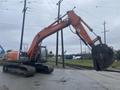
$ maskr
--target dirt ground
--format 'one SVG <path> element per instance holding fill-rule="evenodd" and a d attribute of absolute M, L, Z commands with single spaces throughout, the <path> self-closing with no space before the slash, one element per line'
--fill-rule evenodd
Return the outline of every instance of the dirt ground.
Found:
<path fill-rule="evenodd" d="M 106 71 L 99 72 L 92 70 L 80 70 L 72 69 L 74 70 L 68 69 L 55 69 L 53 73 L 48 75 L 46 74 L 37 74 L 33 77 L 25 78 L 21 76 L 14 75 L 2 72 L 2 67 L 0 67 L 0 90 L 120 90 L 120 73 L 112 72 L 104 72 Z"/>

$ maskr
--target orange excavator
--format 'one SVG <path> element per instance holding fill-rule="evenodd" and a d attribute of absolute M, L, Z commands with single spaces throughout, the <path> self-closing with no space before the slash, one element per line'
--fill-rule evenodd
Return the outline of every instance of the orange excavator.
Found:
<path fill-rule="evenodd" d="M 58 20 L 57 20 L 53 23 L 39 32 L 35 37 L 33 40 L 31 45 L 28 51 L 29 52 L 24 52 L 12 51 L 7 53 L 5 63 L 4 61 L 3 67 L 3 71 L 6 72 L 15 72 L 20 73 L 26 76 L 31 76 L 35 74 L 35 72 L 40 72 L 51 73 L 53 71 L 53 67 L 50 67 L 42 63 L 39 63 L 40 51 L 39 53 L 40 48 L 39 50 L 42 40 L 43 40 L 47 37 L 53 34 L 62 29 L 71 25 L 72 25 L 76 32 L 76 36 L 77 34 L 85 44 L 91 48 L 93 61 L 94 69 L 99 71 L 104 70 L 112 64 L 114 60 L 113 59 L 113 50 L 105 44 L 103 44 L 100 37 L 96 35 L 90 27 L 78 16 L 77 16 L 73 10 L 69 11 L 64 15 L 59 19 L 61 19 L 67 15 L 67 18 L 63 19 L 60 23 L 57 23 Z M 95 39 L 92 39 L 88 34 L 86 30 L 87 29 L 88 29 L 92 32 L 93 32 L 96 37 Z M 24 56 L 28 57 L 25 59 L 21 58 L 21 57 L 25 57 Z M 19 56 L 20 55 L 20 58 L 18 58 Z"/>

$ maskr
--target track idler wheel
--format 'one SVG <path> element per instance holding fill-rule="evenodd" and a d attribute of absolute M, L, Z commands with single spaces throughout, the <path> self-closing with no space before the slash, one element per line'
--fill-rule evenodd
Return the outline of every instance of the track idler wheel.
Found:
<path fill-rule="evenodd" d="M 109 47 L 105 44 L 99 44 L 97 45 L 92 47 L 92 55 L 94 67 L 94 69 L 98 71 L 105 70 L 107 68 L 114 62 L 113 57 L 114 54 L 112 48 Z"/>

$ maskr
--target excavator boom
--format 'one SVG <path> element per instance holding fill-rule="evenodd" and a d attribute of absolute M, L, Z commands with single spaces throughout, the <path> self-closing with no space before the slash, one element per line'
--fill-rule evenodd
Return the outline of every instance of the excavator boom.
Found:
<path fill-rule="evenodd" d="M 74 13 L 74 11 L 68 11 L 67 13 L 68 17 L 69 18 L 65 19 L 59 23 L 55 22 L 47 27 L 45 28 L 36 35 L 32 42 L 31 46 L 28 51 L 28 53 L 27 51 L 28 55 L 31 59 L 34 58 L 37 52 L 38 47 L 39 43 L 41 43 L 43 39 L 56 32 L 62 29 L 63 28 L 67 27 L 67 26 L 71 25 L 75 28 L 76 32 L 77 35 L 81 38 L 83 38 L 81 39 L 85 41 L 84 42 L 91 46 L 95 45 L 94 44 L 92 39 L 91 41 L 91 39 L 87 33 L 83 25 L 82 24 L 81 18 Z"/>
<path fill-rule="evenodd" d="M 85 28 L 88 28 L 92 33 L 93 31 L 80 17 L 75 14 L 73 10 L 67 12 L 68 17 L 69 18 L 65 19 L 59 23 L 57 23 L 57 21 L 45 28 L 37 34 L 33 40 L 33 41 L 30 48 L 29 49 L 27 53 L 31 60 L 35 60 L 35 58 L 37 54 L 36 54 L 38 49 L 38 45 L 42 42 L 43 39 L 56 32 L 70 25 L 72 25 L 75 30 L 76 30 L 76 34 L 82 39 L 85 44 L 90 46 L 92 49 L 92 53 L 94 64 L 94 68 L 97 70 L 103 70 L 110 66 L 113 62 L 114 61 L 113 58 L 113 50 L 111 48 L 104 44 L 102 44 L 101 38 L 98 36 L 92 40 L 90 36 L 88 34 Z M 96 41 L 99 41 L 99 44 L 97 45 L 95 45 Z M 97 53 L 97 58 L 96 56 Z"/>
<path fill-rule="evenodd" d="M 70 25 L 70 21 L 67 19 L 63 21 L 59 24 L 56 23 L 58 22 L 55 22 L 49 26 L 45 28 L 36 35 L 32 42 L 31 46 L 28 51 L 28 53 L 27 51 L 29 58 L 30 56 L 30 59 L 34 58 L 36 54 L 38 49 L 38 45 L 42 42 L 43 39 L 56 32 L 63 28 L 64 28 Z"/>

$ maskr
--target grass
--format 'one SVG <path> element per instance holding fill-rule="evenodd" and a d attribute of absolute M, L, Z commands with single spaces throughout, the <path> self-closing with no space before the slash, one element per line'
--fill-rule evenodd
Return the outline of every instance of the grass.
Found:
<path fill-rule="evenodd" d="M 92 60 L 84 59 L 82 60 L 65 60 L 65 64 L 78 65 L 82 66 L 93 67 L 93 63 Z M 55 65 L 55 59 L 53 59 L 49 58 L 48 61 L 49 64 L 54 65 Z M 58 63 L 62 63 L 62 60 L 60 59 L 59 58 Z"/>
<path fill-rule="evenodd" d="M 118 62 L 114 62 L 111 67 L 114 68 L 120 69 L 120 61 L 116 61 Z"/>
<path fill-rule="evenodd" d="M 79 65 L 84 66 L 93 67 L 93 63 L 92 60 L 72 60 L 70 61 L 65 61 L 66 65 L 67 64 Z"/>
<path fill-rule="evenodd" d="M 65 60 L 65 64 L 68 64 L 77 65 L 91 67 L 92 69 L 93 65 L 93 61 L 88 59 L 87 60 L 83 59 L 84 60 Z M 118 62 L 114 62 L 111 66 L 111 67 L 116 69 L 120 69 L 120 61 L 116 61 Z M 55 65 L 55 59 L 49 59 L 48 62 L 53 65 Z M 57 60 L 61 63 L 63 62 L 61 60 Z"/>

